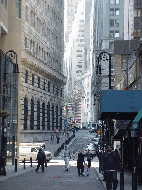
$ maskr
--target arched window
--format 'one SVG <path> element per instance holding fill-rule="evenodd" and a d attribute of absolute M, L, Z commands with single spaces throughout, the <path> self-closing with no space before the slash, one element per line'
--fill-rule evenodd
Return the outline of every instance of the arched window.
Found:
<path fill-rule="evenodd" d="M 38 99 L 37 104 L 37 130 L 40 130 L 40 101 Z"/>
<path fill-rule="evenodd" d="M 28 100 L 25 96 L 24 101 L 24 130 L 27 130 L 27 126 L 28 112 Z"/>
<path fill-rule="evenodd" d="M 43 101 L 42 106 L 42 130 L 45 130 L 45 103 Z"/>
<path fill-rule="evenodd" d="M 58 129 L 58 106 L 56 106 L 56 129 Z"/>
<path fill-rule="evenodd" d="M 54 130 L 54 103 L 52 106 L 52 130 Z"/>
<path fill-rule="evenodd" d="M 31 110 L 30 123 L 30 130 L 34 130 L 34 101 L 35 100 L 31 99 Z"/>
<path fill-rule="evenodd" d="M 62 130 L 62 117 L 60 117 L 60 130 Z M 60 116 L 62 116 L 62 107 L 60 105 Z"/>
<path fill-rule="evenodd" d="M 48 101 L 47 110 L 47 130 L 50 130 L 50 103 Z"/>

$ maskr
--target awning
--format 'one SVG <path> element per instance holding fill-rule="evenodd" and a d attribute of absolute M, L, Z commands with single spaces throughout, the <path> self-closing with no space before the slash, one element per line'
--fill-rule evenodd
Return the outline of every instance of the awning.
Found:
<path fill-rule="evenodd" d="M 117 133 L 112 139 L 115 141 L 120 141 L 121 140 L 123 135 L 125 134 L 125 130 L 123 129 L 119 129 Z"/>
<path fill-rule="evenodd" d="M 123 138 L 121 137 L 125 135 L 125 134 L 129 129 L 132 125 L 132 121 L 130 121 L 130 122 L 125 129 L 119 129 L 117 133 L 112 139 L 115 141 L 119 141 Z"/>
<path fill-rule="evenodd" d="M 142 117 L 142 107 L 141 109 L 136 116 L 133 121 L 132 125 L 132 129 L 138 129 L 139 127 L 139 122 Z"/>

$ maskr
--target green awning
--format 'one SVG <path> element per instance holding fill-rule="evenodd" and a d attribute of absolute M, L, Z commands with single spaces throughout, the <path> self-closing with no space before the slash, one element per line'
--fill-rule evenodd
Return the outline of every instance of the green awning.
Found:
<path fill-rule="evenodd" d="M 142 117 L 142 107 L 141 109 L 138 113 L 133 121 L 133 123 L 138 123 Z"/>

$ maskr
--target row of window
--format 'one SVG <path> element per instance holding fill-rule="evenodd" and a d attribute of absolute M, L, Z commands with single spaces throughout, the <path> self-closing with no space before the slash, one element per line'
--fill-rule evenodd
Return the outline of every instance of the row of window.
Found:
<path fill-rule="evenodd" d="M 32 97 L 30 104 L 31 104 L 30 125 L 30 130 L 34 130 L 34 123 L 35 119 L 34 118 L 35 112 L 37 113 L 37 124 L 36 129 L 39 130 L 40 130 L 40 122 L 41 116 L 40 118 L 40 113 L 42 113 L 42 130 L 45 130 L 45 118 L 47 118 L 47 130 L 50 130 L 50 126 L 51 122 L 50 120 L 52 119 L 52 130 L 54 130 L 54 117 L 56 116 L 56 129 L 58 129 L 59 128 L 61 131 L 62 127 L 62 117 L 59 118 L 59 116 L 62 116 L 62 107 L 59 108 L 57 104 L 56 109 L 55 111 L 54 105 L 53 103 L 51 108 L 49 101 L 47 107 L 44 102 L 43 102 L 41 106 L 40 107 L 40 102 L 38 99 L 37 104 L 37 111 L 35 111 L 34 105 L 35 105 L 34 100 Z M 25 96 L 24 101 L 24 130 L 27 130 L 28 116 L 28 100 Z M 45 115 L 45 111 L 47 108 L 47 112 Z M 60 125 L 58 126 L 59 122 L 60 120 Z M 59 121 L 57 120 L 60 119 Z M 56 110 L 56 114 L 55 113 Z M 51 116 L 52 114 L 52 118 Z"/>
<path fill-rule="evenodd" d="M 38 86 L 36 87 L 40 88 L 41 84 L 41 76 L 40 78 L 38 75 L 37 80 L 38 84 L 37 82 Z M 25 74 L 25 83 L 28 83 L 28 72 L 26 69 Z M 46 82 L 44 78 L 43 83 L 43 90 L 47 90 L 45 88 Z M 34 74 L 32 74 L 32 86 L 34 86 L 34 81 L 35 77 L 34 79 Z M 57 96 L 59 92 L 59 88 L 57 85 L 56 87 L 56 94 Z M 50 92 L 50 85 L 51 87 L 50 83 L 51 84 L 48 80 L 48 90 L 46 91 Z M 53 83 L 53 94 L 55 91 L 55 86 Z M 62 98 L 62 87 L 60 91 L 60 95 Z"/>
<path fill-rule="evenodd" d="M 29 41 L 29 47 L 30 45 L 29 50 L 35 57 L 36 57 L 45 63 L 47 63 L 55 69 L 59 71 L 61 70 L 61 63 L 59 63 L 59 61 L 55 58 L 48 52 L 47 52 L 37 44 L 37 46 L 34 41 L 30 40 L 32 41 Z M 29 39 L 25 38 L 25 48 L 28 48 L 28 40 Z"/>
<path fill-rule="evenodd" d="M 112 5 L 116 4 L 116 5 L 120 4 L 120 0 L 110 0 L 110 5 Z"/>
<path fill-rule="evenodd" d="M 47 35 L 46 34 L 48 31 L 46 27 L 46 26 L 45 22 L 42 22 L 32 10 L 31 13 L 30 17 L 28 15 L 29 11 L 27 10 L 29 9 L 27 5 L 26 7 L 26 16 L 25 20 L 40 33 L 43 35 Z M 54 26 L 54 29 L 58 31 L 60 34 L 63 26 L 63 22 L 62 21 L 56 14 L 56 17 L 54 12 L 53 14 L 53 9 L 51 13 L 49 11 L 49 15 L 47 16 L 52 15 L 52 17 L 50 19 L 51 25 L 53 20 L 55 24 Z M 30 18 L 30 22 L 29 19 L 29 17 Z"/>

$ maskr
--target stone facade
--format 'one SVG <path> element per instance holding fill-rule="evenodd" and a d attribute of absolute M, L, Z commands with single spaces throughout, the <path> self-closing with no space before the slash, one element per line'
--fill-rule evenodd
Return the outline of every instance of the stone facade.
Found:
<path fill-rule="evenodd" d="M 63 128 L 62 115 L 63 103 L 64 91 L 64 87 L 66 80 L 63 74 L 63 64 L 64 42 L 64 0 L 57 1 L 31 0 L 26 0 L 22 2 L 22 12 L 21 10 L 22 18 L 22 45 L 21 62 L 21 66 L 20 91 L 21 97 L 20 101 L 21 111 L 20 115 L 21 120 L 20 125 L 20 142 L 43 141 L 49 139 L 50 135 L 55 133 L 58 128 L 60 135 Z"/>

